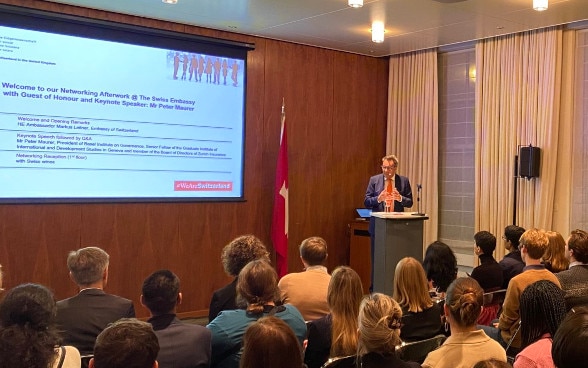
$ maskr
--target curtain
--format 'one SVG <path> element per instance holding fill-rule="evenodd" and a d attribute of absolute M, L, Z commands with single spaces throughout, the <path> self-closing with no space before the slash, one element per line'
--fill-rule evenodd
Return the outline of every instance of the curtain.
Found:
<path fill-rule="evenodd" d="M 564 40 L 567 52 L 574 41 L 557 27 L 543 29 L 479 41 L 476 45 L 476 103 L 475 126 L 476 133 L 475 168 L 475 226 L 476 230 L 487 230 L 495 234 L 503 234 L 504 227 L 513 222 L 513 206 L 516 206 L 516 224 L 525 228 L 535 227 L 553 230 L 554 214 L 561 210 L 556 209 L 555 194 L 564 191 L 571 181 L 570 165 L 561 165 L 560 143 L 570 131 L 562 128 L 561 122 L 569 118 L 572 89 L 566 83 L 562 83 L 562 76 L 570 78 L 569 53 L 564 53 Z M 518 153 L 519 147 L 531 145 L 541 148 L 540 177 L 528 180 L 515 178 L 515 157 Z M 496 247 L 496 259 L 504 256 L 504 247 Z M 518 187 L 515 198 L 514 192 L 515 179 Z"/>
<path fill-rule="evenodd" d="M 417 198 L 417 184 L 423 185 L 420 199 L 421 211 L 426 213 L 429 217 L 424 226 L 424 237 L 423 251 L 426 245 L 437 239 L 438 216 L 438 95 L 437 50 L 426 50 L 391 57 L 389 71 L 388 112 L 386 153 L 396 155 L 399 159 L 398 174 L 408 176 L 411 183 L 413 195 L 413 204 L 412 211 L 417 211 L 418 207 Z"/>

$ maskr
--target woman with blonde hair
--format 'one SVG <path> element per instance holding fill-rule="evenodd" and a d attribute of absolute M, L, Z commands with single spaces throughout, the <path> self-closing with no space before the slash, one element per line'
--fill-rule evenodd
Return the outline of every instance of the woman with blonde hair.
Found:
<path fill-rule="evenodd" d="M 358 274 L 348 266 L 341 266 L 333 271 L 328 289 L 327 297 L 330 313 L 326 316 L 309 323 L 308 328 L 308 343 L 305 353 L 305 362 L 309 368 L 319 368 L 331 357 L 337 357 L 355 354 L 357 350 L 357 319 L 360 303 L 363 296 L 362 282 Z"/>
<path fill-rule="evenodd" d="M 400 330 L 402 313 L 401 308 L 397 302 L 388 296 L 380 293 L 375 293 L 370 296 L 365 298 L 361 304 L 358 319 L 358 332 L 359 336 L 357 358 L 356 366 L 364 368 L 402 368 L 421 367 L 417 362 L 403 362 L 396 354 L 396 349 L 402 342 L 400 336 Z"/>
<path fill-rule="evenodd" d="M 470 368 L 479 361 L 494 358 L 506 362 L 506 353 L 503 347 L 496 341 L 487 336 L 484 330 L 478 328 L 477 321 L 482 309 L 483 301 L 483 290 L 475 279 L 468 277 L 463 277 L 457 279 L 450 284 L 447 290 L 444 311 L 447 321 L 451 328 L 451 334 L 440 348 L 429 353 L 422 365 L 423 368 Z"/>
<path fill-rule="evenodd" d="M 419 261 L 411 257 L 405 257 L 399 261 L 395 269 L 394 280 L 393 298 L 400 306 L 402 310 L 402 327 L 400 333 L 400 337 L 405 341 L 416 341 L 430 338 L 442 332 L 442 307 L 431 299 L 428 288 L 428 283 L 424 269 Z"/>
<path fill-rule="evenodd" d="M 560 233 L 553 231 L 546 231 L 549 241 L 548 246 L 542 258 L 542 261 L 546 268 L 547 269 L 554 273 L 557 273 L 568 269 L 569 263 L 568 259 L 565 256 L 565 247 L 566 243 L 563 237 Z"/>

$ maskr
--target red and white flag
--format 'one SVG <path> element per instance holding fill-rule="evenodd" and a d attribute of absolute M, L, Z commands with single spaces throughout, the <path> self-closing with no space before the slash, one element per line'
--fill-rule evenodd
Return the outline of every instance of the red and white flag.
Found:
<path fill-rule="evenodd" d="M 281 120 L 280 147 L 277 163 L 274 198 L 274 205 L 271 236 L 276 254 L 276 263 L 278 276 L 281 277 L 287 273 L 288 265 L 288 177 L 287 137 L 286 133 L 285 114 L 284 104 L 282 105 Z"/>

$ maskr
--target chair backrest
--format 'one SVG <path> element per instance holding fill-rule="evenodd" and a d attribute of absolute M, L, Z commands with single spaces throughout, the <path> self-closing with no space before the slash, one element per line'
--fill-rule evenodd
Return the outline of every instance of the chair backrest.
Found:
<path fill-rule="evenodd" d="M 322 367 L 323 368 L 354 368 L 357 356 L 355 355 L 351 355 L 347 356 L 330 358 Z"/>
<path fill-rule="evenodd" d="M 93 354 L 88 354 L 90 355 L 82 355 L 81 358 L 81 368 L 88 368 L 89 366 L 89 362 L 92 357 L 93 359 Z"/>
<path fill-rule="evenodd" d="M 447 337 L 444 335 L 438 335 L 431 338 L 423 340 L 413 342 L 405 343 L 397 347 L 397 353 L 400 358 L 405 361 L 411 361 L 421 363 L 424 361 L 429 352 L 433 351 L 443 344 Z"/>
<path fill-rule="evenodd" d="M 506 289 L 501 289 L 496 291 L 488 292 L 484 293 L 483 298 L 483 304 L 484 306 L 493 305 L 502 305 L 504 301 L 506 293 Z"/>

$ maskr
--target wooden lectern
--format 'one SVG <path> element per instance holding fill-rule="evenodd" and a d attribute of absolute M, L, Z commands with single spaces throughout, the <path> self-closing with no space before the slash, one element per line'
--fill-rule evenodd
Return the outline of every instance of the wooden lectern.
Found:
<path fill-rule="evenodd" d="M 373 212 L 371 216 L 375 218 L 374 259 L 374 272 L 373 291 L 392 295 L 393 291 L 394 274 L 397 263 L 404 257 L 412 257 L 420 261 L 423 259 L 423 222 L 429 218 L 426 215 L 422 216 L 405 213 L 393 212 L 389 213 L 383 212 Z"/>

